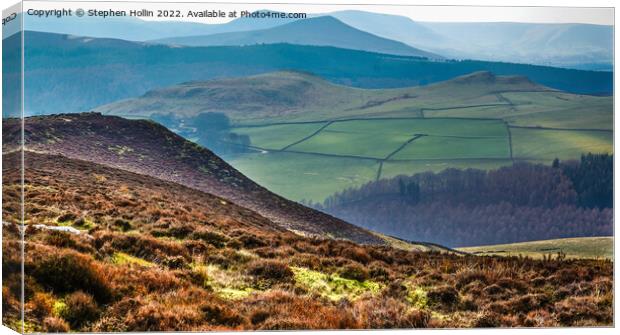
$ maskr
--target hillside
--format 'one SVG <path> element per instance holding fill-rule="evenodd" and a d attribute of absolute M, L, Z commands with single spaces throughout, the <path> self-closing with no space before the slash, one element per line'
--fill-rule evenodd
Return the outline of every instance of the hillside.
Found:
<path fill-rule="evenodd" d="M 93 113 L 85 113 L 26 118 L 24 127 L 26 146 L 32 151 L 63 155 L 69 158 L 84 160 L 151 176 L 207 192 L 226 199 L 257 212 L 285 228 L 311 235 L 328 236 L 348 239 L 362 243 L 384 243 L 383 240 L 367 231 L 280 197 L 254 183 L 208 150 L 186 140 L 154 122 L 144 121 L 132 121 L 117 117 L 103 116 Z M 19 130 L 19 123 L 13 120 L 4 120 L 3 141 L 3 152 L 10 152 L 17 144 L 11 140 Z"/>
<path fill-rule="evenodd" d="M 17 330 L 21 329 L 19 302 L 24 292 L 24 332 L 70 332 L 201 331 L 402 328 L 508 327 L 610 326 L 613 321 L 613 263 L 602 260 L 565 261 L 560 259 L 537 261 L 515 258 L 460 256 L 447 254 L 411 252 L 382 246 L 362 246 L 347 241 L 314 239 L 287 232 L 263 217 L 221 198 L 173 183 L 95 163 L 54 155 L 26 151 L 24 157 L 28 168 L 25 173 L 26 249 L 22 259 L 19 227 L 16 223 L 20 208 L 21 171 L 3 164 L 3 324 Z M 19 153 L 3 154 L 3 162 L 19 159 Z"/>
<path fill-rule="evenodd" d="M 329 46 L 340 48 L 406 56 L 424 57 L 434 59 L 443 59 L 438 55 L 423 51 L 406 44 L 384 38 L 353 28 L 330 16 L 322 16 L 313 18 L 303 19 L 264 30 L 254 30 L 242 32 L 233 32 L 209 35 L 189 36 L 183 36 L 158 40 L 153 42 L 191 46 L 236 46 L 260 44 L 267 44 L 286 43 L 300 45 Z"/>
<path fill-rule="evenodd" d="M 387 116 L 405 110 L 404 115 L 411 115 L 413 110 L 424 108 L 440 108 L 442 104 L 447 106 L 486 104 L 491 104 L 499 93 L 522 92 L 548 92 L 552 94 L 554 90 L 535 83 L 523 76 L 498 76 L 486 71 L 476 72 L 438 83 L 422 87 L 412 87 L 393 89 L 365 89 L 333 84 L 320 77 L 308 73 L 289 71 L 281 71 L 246 77 L 223 78 L 206 81 L 194 81 L 149 91 L 140 97 L 120 101 L 98 107 L 93 110 L 101 113 L 131 117 L 148 117 L 154 114 L 171 114 L 176 118 L 190 117 L 206 112 L 217 112 L 224 113 L 236 124 L 250 123 L 255 124 L 283 121 L 312 121 L 324 119 L 330 120 L 364 116 Z M 446 100 L 445 96 L 450 96 L 450 100 Z"/>
<path fill-rule="evenodd" d="M 431 84 L 478 71 L 489 71 L 499 75 L 521 75 L 545 86 L 566 91 L 587 94 L 611 94 L 613 85 L 611 73 L 583 71 L 517 64 L 474 61 L 435 61 L 409 57 L 379 54 L 341 48 L 282 44 L 243 46 L 197 47 L 183 47 L 131 42 L 111 39 L 100 39 L 27 31 L 25 37 L 27 44 L 24 57 L 26 62 L 25 83 L 26 104 L 25 109 L 27 115 L 87 111 L 97 106 L 119 100 L 142 95 L 152 89 L 195 80 L 202 81 L 215 78 L 245 76 L 276 71 L 291 70 L 311 72 L 334 83 L 367 88 L 392 88 Z M 21 43 L 17 35 L 3 40 L 9 46 Z M 7 52 L 6 57 L 18 57 Z"/>

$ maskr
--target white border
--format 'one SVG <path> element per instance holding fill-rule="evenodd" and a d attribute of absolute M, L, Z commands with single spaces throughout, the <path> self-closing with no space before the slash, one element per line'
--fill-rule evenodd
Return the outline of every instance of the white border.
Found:
<path fill-rule="evenodd" d="M 504 0 L 500 2 L 496 0 L 467 0 L 463 1 L 449 0 L 390 0 L 384 1 L 391 4 L 410 5 L 491 6 L 558 6 L 581 7 L 616 7 L 616 1 L 610 0 L 523 0 L 519 1 L 511 0 Z M 616 334 L 615 328 L 568 328 L 546 329 L 514 329 L 498 328 L 496 329 L 460 329 L 455 331 L 461 334 L 508 334 L 512 335 L 531 334 L 550 334 L 554 335 L 575 334 L 583 335 L 606 334 Z M 383 2 L 379 0 L 374 1 L 362 0 L 340 0 L 330 1 L 322 0 L 302 1 L 298 0 L 278 1 L 267 1 L 246 0 L 242 1 L 228 1 L 228 2 L 263 3 L 274 2 L 297 4 L 309 3 L 330 4 L 336 3 L 345 4 L 375 4 Z M 409 334 L 450 334 L 456 330 L 450 329 L 433 330 L 429 328 L 419 330 L 372 330 L 364 331 L 364 334 L 380 334 L 386 332 L 396 335 Z M 341 335 L 352 334 L 352 331 L 312 331 L 313 334 L 336 334 Z M 151 3 L 155 2 L 162 3 L 182 3 L 187 1 L 172 0 L 168 1 L 137 1 L 135 2 Z M 15 334 L 17 333 L 3 326 L 0 326 L 0 334 Z M 619 197 L 615 196 L 614 203 L 614 216 L 620 205 Z M 293 332 L 261 332 L 261 334 L 290 334 L 299 333 L 299 331 Z M 614 196 L 620 188 L 620 183 L 616 177 L 614 183 Z M 614 129 L 620 129 L 620 119 L 614 117 Z M 614 176 L 619 176 L 620 167 L 614 162 Z M 614 313 L 614 324 L 618 326 L 618 313 L 616 307 Z M 618 285 L 614 285 L 614 303 L 618 293 Z M 614 72 L 614 88 L 618 87 L 618 79 Z M 618 254 L 618 248 L 614 248 L 615 260 L 619 259 Z M 150 332 L 144 334 L 171 334 L 163 332 Z M 615 52 L 614 59 L 615 65 L 618 61 L 619 55 Z M 615 108 L 618 97 L 614 93 L 614 116 Z M 614 131 L 614 144 L 618 136 L 618 132 Z M 618 26 L 618 18 L 614 17 L 614 25 Z M 214 334 L 211 332 L 205 332 L 196 334 Z M 617 273 L 614 269 L 614 284 Z M 614 46 L 618 37 L 614 35 Z M 3 2 L 3 8 L 8 5 Z M 1 160 L 0 162 L 0 176 L 1 174 Z M 2 84 L 0 81 L 0 90 Z"/>

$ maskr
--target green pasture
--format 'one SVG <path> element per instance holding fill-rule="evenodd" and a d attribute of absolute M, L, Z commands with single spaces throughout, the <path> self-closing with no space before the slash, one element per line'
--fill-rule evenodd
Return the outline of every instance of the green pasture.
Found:
<path fill-rule="evenodd" d="M 613 153 L 613 132 L 587 131 L 547 130 L 511 128 L 514 158 L 524 160 L 546 160 L 549 162 L 555 158 L 564 159 L 578 159 L 582 153 L 592 152 L 593 153 Z"/>
<path fill-rule="evenodd" d="M 241 127 L 233 128 L 232 132 L 242 135 L 247 135 L 250 137 L 252 145 L 257 147 L 274 150 L 279 150 L 290 144 L 300 140 L 310 135 L 322 127 L 326 123 L 322 122 L 323 123 L 297 124 L 274 125 L 257 127 Z"/>
<path fill-rule="evenodd" d="M 317 201 L 322 201 L 329 195 L 347 188 L 360 186 L 375 179 L 379 164 L 374 160 L 334 157 L 327 157 L 315 155 L 280 152 L 271 152 L 269 153 L 259 153 L 245 154 L 226 157 L 227 161 L 237 169 L 254 181 L 270 190 L 287 198 L 298 201 L 303 199 Z"/>
<path fill-rule="evenodd" d="M 525 256 L 535 258 L 539 258 L 552 256 L 557 257 L 559 252 L 563 253 L 567 258 L 603 258 L 614 259 L 614 254 L 613 237 L 609 236 L 603 237 L 592 237 L 570 238 L 546 240 L 507 244 L 460 248 L 457 250 L 483 255 Z"/>

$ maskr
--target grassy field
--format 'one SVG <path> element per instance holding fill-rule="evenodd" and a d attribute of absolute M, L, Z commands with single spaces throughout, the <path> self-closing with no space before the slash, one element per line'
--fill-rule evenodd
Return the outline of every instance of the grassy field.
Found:
<path fill-rule="evenodd" d="M 240 127 L 233 129 L 236 134 L 247 135 L 251 138 L 253 146 L 274 150 L 278 150 L 292 143 L 312 134 L 325 124 L 324 122 L 322 123 L 300 124 L 274 125 L 261 127 Z"/>
<path fill-rule="evenodd" d="M 474 168 L 489 169 L 511 164 L 515 159 L 547 164 L 556 159 L 577 159 L 584 153 L 613 153 L 613 110 L 611 97 L 586 96 L 551 90 L 522 78 L 494 77 L 487 73 L 477 73 L 436 84 L 412 88 L 368 90 L 329 84 L 313 76 L 287 73 L 251 77 L 252 83 L 274 89 L 295 83 L 294 87 L 308 87 L 302 100 L 293 94 L 285 94 L 287 106 L 276 105 L 248 115 L 251 106 L 245 104 L 236 111 L 227 112 L 236 126 L 231 131 L 250 136 L 251 145 L 267 152 L 261 155 L 254 153 L 226 158 L 233 166 L 273 191 L 291 199 L 321 201 L 333 193 L 383 177 L 429 171 L 438 172 L 446 168 Z M 227 108 L 236 108 L 231 97 L 221 104 Z M 227 85 L 232 83 L 215 83 L 209 85 Z"/>
<path fill-rule="evenodd" d="M 375 178 L 379 164 L 375 161 L 359 159 L 336 157 L 327 157 L 312 155 L 283 152 L 270 152 L 262 154 L 260 153 L 239 155 L 226 157 L 227 161 L 237 169 L 254 181 L 261 185 L 266 185 L 271 191 L 297 201 L 304 199 L 318 201 L 339 190 L 359 186 Z"/>
<path fill-rule="evenodd" d="M 524 128 L 509 125 L 504 120 L 454 117 L 379 119 L 361 119 L 247 127 L 235 127 L 232 131 L 249 136 L 253 147 L 264 149 L 263 153 L 253 153 L 226 157 L 230 163 L 246 175 L 275 192 L 294 200 L 321 201 L 330 195 L 349 187 L 358 186 L 375 179 L 399 175 L 410 175 L 418 172 L 431 171 L 437 172 L 447 168 L 472 168 L 489 169 L 512 164 L 513 159 L 548 164 L 556 157 L 563 160 L 579 158 L 582 153 L 613 153 L 613 133 L 605 130 L 573 130 L 541 128 Z"/>
<path fill-rule="evenodd" d="M 519 159 L 532 160 L 541 160 L 545 159 L 549 161 L 556 157 L 560 159 L 572 159 L 577 158 L 580 153 L 592 152 L 595 153 L 613 153 L 613 132 L 589 131 L 544 130 L 534 129 L 511 128 L 513 143 L 514 157 Z"/>
<path fill-rule="evenodd" d="M 446 160 L 455 159 L 506 159 L 510 158 L 510 151 L 508 137 L 488 137 L 474 138 L 452 137 L 430 136 L 424 136 L 410 143 L 402 150 L 392 157 L 396 160 L 422 159 L 426 160 L 431 159 L 442 159 Z"/>
<path fill-rule="evenodd" d="M 526 256 L 534 258 L 541 258 L 544 256 L 557 256 L 558 252 L 564 253 L 567 258 L 604 258 L 613 259 L 613 237 L 585 237 L 581 238 L 571 238 L 548 240 L 496 245 L 462 248 L 458 248 L 458 250 L 477 254 L 488 255 Z"/>
<path fill-rule="evenodd" d="M 491 165 L 496 168 L 498 162 L 509 164 L 510 150 L 506 125 L 500 120 L 458 119 L 432 119 L 414 118 L 409 119 L 369 119 L 340 121 L 331 123 L 293 124 L 234 128 L 233 132 L 249 135 L 253 146 L 265 149 L 263 153 L 244 154 L 226 157 L 229 162 L 247 176 L 275 192 L 295 200 L 305 200 L 321 201 L 326 197 L 345 188 L 357 186 L 376 179 L 378 175 L 407 174 L 424 171 L 430 163 L 440 169 L 451 167 L 489 167 L 487 160 L 495 161 Z M 378 172 L 382 162 L 386 168 L 386 172 Z"/>

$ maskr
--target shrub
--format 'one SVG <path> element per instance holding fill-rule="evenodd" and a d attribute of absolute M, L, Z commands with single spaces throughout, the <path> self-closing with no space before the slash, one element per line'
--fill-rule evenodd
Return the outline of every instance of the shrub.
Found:
<path fill-rule="evenodd" d="M 371 258 L 363 247 L 353 246 L 347 246 L 341 251 L 340 256 L 364 264 L 366 264 L 371 261 Z"/>
<path fill-rule="evenodd" d="M 498 314 L 491 312 L 486 312 L 481 314 L 473 320 L 473 322 L 472 326 L 476 328 L 487 328 L 498 327 L 501 325 L 500 321 L 500 317 Z"/>
<path fill-rule="evenodd" d="M 300 253 L 302 254 L 296 254 L 292 257 L 291 262 L 294 265 L 300 267 L 308 268 L 314 270 L 315 270 L 319 269 L 321 265 L 321 261 L 319 257 L 314 255 L 305 253 Z"/>
<path fill-rule="evenodd" d="M 509 301 L 509 306 L 513 313 L 526 313 L 531 311 L 542 307 L 550 301 L 545 295 L 541 294 L 525 294 L 527 295 L 519 296 L 514 298 Z"/>
<path fill-rule="evenodd" d="M 113 226 L 119 228 L 121 231 L 126 232 L 132 229 L 133 227 L 129 221 L 121 219 L 117 219 L 113 222 Z"/>
<path fill-rule="evenodd" d="M 216 325 L 222 325 L 231 327 L 235 327 L 243 323 L 244 319 L 234 310 L 224 305 L 218 304 L 214 302 L 206 302 L 200 306 L 200 310 L 203 312 L 204 318 L 209 324 Z"/>
<path fill-rule="evenodd" d="M 483 271 L 477 270 L 469 270 L 457 273 L 455 277 L 456 283 L 455 285 L 458 290 L 464 287 L 473 282 L 478 281 L 482 283 L 487 284 L 488 283 L 488 279 L 486 275 Z"/>
<path fill-rule="evenodd" d="M 104 278 L 102 269 L 90 257 L 71 251 L 64 251 L 62 252 L 56 252 L 38 253 L 38 255 L 31 255 L 33 259 L 27 262 L 27 273 L 31 273 L 40 284 L 48 287 L 58 293 L 66 293 L 81 290 L 90 293 L 96 297 L 99 302 L 106 302 L 111 298 L 112 294 L 108 281 Z"/>
<path fill-rule="evenodd" d="M 35 292 L 31 300 L 27 303 L 26 307 L 29 311 L 35 318 L 42 319 L 48 316 L 52 313 L 54 302 L 54 298 L 50 294 L 43 292 Z"/>
<path fill-rule="evenodd" d="M 294 274 L 292 270 L 284 263 L 279 261 L 269 260 L 257 260 L 248 265 L 247 269 L 247 273 L 259 279 L 275 282 L 288 282 L 293 278 Z"/>
<path fill-rule="evenodd" d="M 371 278 L 376 280 L 385 281 L 390 281 L 390 271 L 381 265 L 379 264 L 371 264 L 370 269 L 368 273 L 370 277 Z"/>
<path fill-rule="evenodd" d="M 185 259 L 181 256 L 170 256 L 165 258 L 162 262 L 163 265 L 171 269 L 179 269 L 186 268 L 187 266 Z"/>
<path fill-rule="evenodd" d="M 235 238 L 238 242 L 239 241 L 242 246 L 248 249 L 252 249 L 260 247 L 263 247 L 267 245 L 267 243 L 255 236 L 250 234 L 245 233 Z"/>
<path fill-rule="evenodd" d="M 69 332 L 70 328 L 66 321 L 60 318 L 51 316 L 53 317 L 46 317 L 43 321 L 43 330 L 48 333 L 65 333 Z"/>
<path fill-rule="evenodd" d="M 364 281 L 368 279 L 369 275 L 367 270 L 361 266 L 356 264 L 345 265 L 340 271 L 339 274 L 344 278 L 356 280 L 360 281 Z"/>
<path fill-rule="evenodd" d="M 410 309 L 407 305 L 396 299 L 383 297 L 378 297 L 370 299 L 362 300 L 354 305 L 355 314 L 360 322 L 362 328 L 371 329 L 411 328 L 422 328 L 427 326 L 430 319 L 430 313 L 419 309 Z"/>
<path fill-rule="evenodd" d="M 277 290 L 250 297 L 247 303 L 251 308 L 247 314 L 254 318 L 253 325 L 258 329 L 270 330 L 287 329 L 343 329 L 358 328 L 359 324 L 347 309 L 324 305 L 315 299 L 308 297 L 300 297 L 288 292 Z"/>
<path fill-rule="evenodd" d="M 74 328 L 78 328 L 86 323 L 94 321 L 98 318 L 100 311 L 92 296 L 81 291 L 70 294 L 65 300 L 66 308 L 62 309 L 61 316 Z"/>
<path fill-rule="evenodd" d="M 579 325 L 581 323 L 588 321 L 596 321 L 596 322 L 609 324 L 613 321 L 612 316 L 608 309 L 601 308 L 594 302 L 592 297 L 572 297 L 555 304 L 554 308 L 556 312 L 558 321 L 565 326 Z"/>
<path fill-rule="evenodd" d="M 128 331 L 176 331 L 191 330 L 202 321 L 203 314 L 196 310 L 185 306 L 178 306 L 175 308 L 170 308 L 169 306 L 155 302 L 151 302 L 130 311 L 124 321 Z"/>
<path fill-rule="evenodd" d="M 256 310 L 251 313 L 250 318 L 250 322 L 254 325 L 258 325 L 265 321 L 270 315 L 268 311 L 264 310 Z"/>
<path fill-rule="evenodd" d="M 221 234 L 204 229 L 201 229 L 194 232 L 190 236 L 190 238 L 204 241 L 205 242 L 218 248 L 223 248 L 226 242 L 228 242 L 229 238 Z"/>
<path fill-rule="evenodd" d="M 449 286 L 442 286 L 428 291 L 427 296 L 428 300 L 431 305 L 435 305 L 448 308 L 451 308 L 455 306 L 459 303 L 459 295 L 457 291 L 453 287 Z"/>
<path fill-rule="evenodd" d="M 74 221 L 77 217 L 77 215 L 73 213 L 66 213 L 58 217 L 57 222 L 61 223 L 69 221 Z"/>

